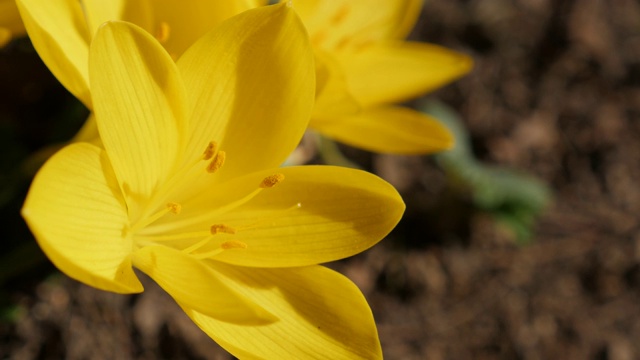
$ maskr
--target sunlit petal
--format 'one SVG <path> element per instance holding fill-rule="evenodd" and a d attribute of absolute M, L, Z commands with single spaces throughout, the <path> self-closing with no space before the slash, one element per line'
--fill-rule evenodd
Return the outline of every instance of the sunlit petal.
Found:
<path fill-rule="evenodd" d="M 223 233 L 215 235 L 209 247 L 203 247 L 200 251 L 205 253 L 225 241 L 238 240 L 248 245 L 245 249 L 221 252 L 214 259 L 240 265 L 258 267 L 285 267 L 310 265 L 345 258 L 367 249 L 382 239 L 398 222 L 404 210 L 404 204 L 397 192 L 390 184 L 369 173 L 357 170 L 328 166 L 302 166 L 276 169 L 250 175 L 213 187 L 190 202 L 182 204 L 182 213 L 177 217 L 161 221 L 148 228 L 148 234 L 160 235 L 170 232 L 190 233 L 209 229 L 212 225 L 221 224 L 236 229 L 235 234 Z M 237 207 L 222 211 L 228 204 L 236 202 L 257 189 L 262 179 L 274 173 L 283 174 L 284 180 L 272 188 L 267 188 Z"/>
<path fill-rule="evenodd" d="M 369 306 L 357 287 L 345 277 L 333 271 L 320 266 L 283 269 L 254 269 L 213 264 L 213 268 L 225 275 L 228 282 L 236 291 L 272 312 L 280 321 L 260 326 L 245 326 L 219 321 L 195 311 L 185 310 L 195 323 L 222 346 L 237 357 L 244 359 L 304 359 L 308 358 L 323 359 L 381 359 L 382 355 L 375 325 Z"/>
<path fill-rule="evenodd" d="M 169 53 L 178 57 L 191 45 L 203 35 L 225 20 L 246 10 L 257 6 L 246 0 L 239 1 L 235 0 L 230 1 L 192 0 L 179 2 L 174 0 L 155 0 L 151 8 L 155 21 L 155 29 L 151 29 L 152 33 L 157 33 L 165 23 L 169 32 L 162 43 Z"/>
<path fill-rule="evenodd" d="M 82 4 L 83 13 L 84 12 L 87 25 L 91 38 L 96 33 L 100 25 L 107 21 L 122 20 L 122 15 L 127 4 L 127 0 L 111 0 L 107 1 L 95 0 L 83 0 L 78 2 Z M 148 2 L 145 0 L 141 1 L 135 1 L 138 2 Z"/>
<path fill-rule="evenodd" d="M 91 45 L 89 63 L 96 118 L 101 138 L 110 158 L 131 211 L 138 204 L 149 198 L 160 182 L 166 179 L 168 172 L 174 168 L 176 158 L 181 150 L 187 126 L 186 115 L 186 101 L 175 65 L 167 53 L 150 35 L 134 25 L 123 22 L 110 22 L 101 27 Z"/>
<path fill-rule="evenodd" d="M 255 304 L 244 295 L 221 281 L 215 271 L 201 262 L 179 251 L 164 246 L 149 246 L 133 252 L 133 264 L 152 278 L 183 306 L 221 321 L 228 322 L 238 325 L 254 325 L 266 324 L 276 320 L 271 314 L 262 308 L 262 304 Z"/>
<path fill-rule="evenodd" d="M 245 173 L 278 166 L 283 162 L 300 140 L 309 120 L 313 104 L 315 78 L 312 52 L 303 26 L 294 12 L 286 4 L 259 8 L 245 12 L 229 20 L 202 38 L 179 59 L 178 65 L 191 99 L 195 101 L 191 125 L 188 158 L 194 158 L 200 154 L 209 141 L 218 141 L 228 160 L 218 179 L 230 178 Z"/>
<path fill-rule="evenodd" d="M 87 60 L 90 35 L 88 31 L 80 3 L 76 0 L 45 1 L 33 0 L 16 0 L 17 4 L 31 41 L 42 59 L 51 71 L 65 87 L 88 107 L 91 108 L 91 98 L 88 86 L 88 75 Z"/>
<path fill-rule="evenodd" d="M 329 1 L 317 0 L 296 0 L 293 5 L 300 15 L 308 29 L 314 45 L 326 50 L 352 50 L 378 41 L 403 38 L 412 28 L 419 15 L 422 5 L 422 0 L 333 0 Z"/>
<path fill-rule="evenodd" d="M 394 106 L 381 106 L 368 108 L 355 115 L 338 118 L 333 118 L 326 121 L 313 121 L 311 127 L 322 134 L 346 144 L 371 151 L 381 153 L 406 154 L 424 154 L 436 152 L 448 149 L 453 146 L 454 140 L 449 130 L 436 119 L 411 109 Z"/>
<path fill-rule="evenodd" d="M 45 253 L 57 267 L 71 277 L 90 285 L 104 290 L 122 293 L 141 292 L 142 288 L 131 267 L 130 253 L 132 246 L 132 239 L 123 237 L 123 229 L 128 220 L 123 200 L 118 195 L 118 186 L 105 153 L 97 147 L 87 144 L 73 144 L 59 151 L 43 166 L 34 179 L 22 210 L 22 214 Z"/>
<path fill-rule="evenodd" d="M 344 70 L 350 89 L 357 100 L 364 106 L 395 102 L 409 99 L 423 94 L 448 83 L 467 73 L 471 68 L 473 61 L 467 56 L 436 45 L 406 42 L 381 44 L 368 47 L 357 53 L 341 54 L 338 58 Z"/>

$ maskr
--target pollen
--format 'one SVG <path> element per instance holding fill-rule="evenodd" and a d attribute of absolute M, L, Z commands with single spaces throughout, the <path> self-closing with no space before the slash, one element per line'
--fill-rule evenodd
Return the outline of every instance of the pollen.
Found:
<path fill-rule="evenodd" d="M 220 248 L 224 250 L 237 249 L 245 249 L 248 247 L 247 244 L 241 241 L 235 240 L 230 240 L 232 241 L 227 241 L 223 242 L 220 246 Z"/>
<path fill-rule="evenodd" d="M 160 22 L 156 33 L 156 38 L 160 43 L 164 43 L 167 42 L 170 36 L 170 32 L 171 30 L 169 24 L 165 22 Z"/>
<path fill-rule="evenodd" d="M 209 173 L 214 173 L 220 169 L 224 164 L 226 158 L 226 154 L 224 151 L 220 151 L 215 154 L 215 155 L 208 166 L 207 165 L 206 171 Z"/>
<path fill-rule="evenodd" d="M 236 233 L 236 229 L 227 225 L 221 224 L 215 224 L 211 226 L 210 231 L 212 235 L 214 235 L 220 233 L 234 234 Z"/>
<path fill-rule="evenodd" d="M 215 142 L 209 142 L 209 143 L 204 152 L 203 153 L 203 160 L 208 160 L 212 159 L 215 154 L 217 153 L 218 149 L 218 144 Z"/>
<path fill-rule="evenodd" d="M 178 214 L 181 212 L 181 204 L 171 202 L 167 204 L 167 209 L 172 213 L 177 215 Z"/>
<path fill-rule="evenodd" d="M 261 188 L 271 188 L 275 186 L 279 183 L 283 181 L 285 178 L 284 174 L 279 173 L 277 174 L 271 175 L 263 179 L 259 186 Z"/>

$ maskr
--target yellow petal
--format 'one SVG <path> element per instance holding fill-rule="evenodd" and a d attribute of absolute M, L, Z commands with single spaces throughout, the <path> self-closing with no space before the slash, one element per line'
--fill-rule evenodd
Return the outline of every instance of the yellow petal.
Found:
<path fill-rule="evenodd" d="M 472 65 L 471 59 L 467 56 L 436 45 L 406 42 L 402 42 L 382 44 L 368 47 L 357 53 L 341 54 L 338 58 L 344 70 L 350 89 L 357 100 L 365 107 L 377 104 L 402 101 L 418 96 L 447 84 L 468 72 Z"/>
<path fill-rule="evenodd" d="M 228 322 L 238 325 L 254 326 L 271 322 L 276 319 L 270 313 L 262 308 L 260 304 L 256 304 L 221 281 L 215 271 L 201 262 L 179 251 L 163 246 L 148 246 L 134 252 L 133 257 L 133 264 L 152 278 L 179 303 L 183 306 L 221 321 Z"/>
<path fill-rule="evenodd" d="M 192 201 L 183 203 L 181 215 L 167 219 L 162 219 L 148 228 L 145 235 L 165 235 L 171 233 L 190 233 L 209 231 L 212 225 L 222 225 L 235 229 L 235 234 L 225 233 L 216 234 L 210 245 L 201 249 L 199 253 L 206 253 L 220 246 L 221 242 L 238 240 L 246 244 L 246 248 L 226 251 L 216 255 L 216 260 L 244 266 L 263 267 L 286 267 L 310 265 L 339 259 L 354 255 L 374 245 L 390 232 L 400 219 L 404 210 L 404 203 L 395 189 L 385 181 L 367 172 L 339 167 L 323 166 L 302 166 L 268 170 L 211 187 Z M 265 188 L 248 201 L 240 201 L 253 191 L 257 190 L 263 179 L 276 174 L 284 175 L 284 179 L 271 188 Z"/>
<path fill-rule="evenodd" d="M 91 36 L 93 36 L 98 30 L 99 26 L 108 21 L 120 20 L 131 22 L 149 31 L 151 30 L 153 18 L 152 10 L 153 6 L 150 0 L 138 0 L 134 1 L 122 0 L 111 0 L 107 1 L 101 0 L 82 0 L 82 5 Z"/>
<path fill-rule="evenodd" d="M 123 230 L 128 221 L 126 211 L 114 174 L 109 171 L 110 167 L 109 161 L 105 153 L 97 147 L 87 144 L 74 144 L 60 150 L 42 167 L 34 179 L 22 210 L 22 214 L 42 249 L 56 266 L 70 277 L 100 289 L 121 293 L 142 292 L 142 287 L 132 269 L 130 257 L 132 243 L 130 238 L 123 238 Z"/>
<path fill-rule="evenodd" d="M 279 166 L 300 141 L 309 120 L 313 104 L 315 85 L 313 54 L 303 26 L 294 12 L 287 5 L 275 5 L 249 10 L 229 20 L 202 38 L 179 59 L 178 66 L 184 79 L 190 98 L 195 100 L 190 133 L 189 149 L 187 159 L 199 156 L 209 141 L 217 141 L 228 156 L 226 164 L 217 176 L 221 179 L 226 179 L 246 173 Z"/>
<path fill-rule="evenodd" d="M 260 326 L 245 326 L 222 322 L 195 311 L 185 310 L 198 326 L 223 347 L 235 356 L 242 359 L 381 359 L 382 355 L 375 324 L 367 302 L 358 289 L 351 281 L 336 272 L 320 266 L 282 269 L 256 269 L 212 264 L 221 274 L 225 274 L 230 284 L 238 292 L 272 312 L 280 321 Z"/>
<path fill-rule="evenodd" d="M 243 3 L 250 8 L 254 8 L 260 6 L 268 5 L 270 1 L 271 0 L 241 0 L 242 4 Z"/>
<path fill-rule="evenodd" d="M 0 27 L 6 28 L 14 34 L 14 36 L 20 36 L 25 34 L 25 29 L 20 16 L 18 9 L 14 0 L 0 0 Z"/>
<path fill-rule="evenodd" d="M 96 119 L 101 138 L 111 160 L 117 177 L 126 197 L 132 219 L 135 207 L 149 197 L 172 169 L 183 146 L 187 124 L 185 94 L 174 63 L 166 52 L 154 38 L 135 25 L 123 22 L 109 22 L 100 28 L 91 45 L 89 60 L 92 92 L 94 97 Z"/>
<path fill-rule="evenodd" d="M 183 2 L 178 2 L 171 0 L 140 0 L 136 1 L 116 0 L 111 1 L 91 0 L 83 0 L 83 5 L 90 27 L 95 32 L 101 23 L 112 20 L 122 20 L 134 23 L 158 38 L 167 51 L 176 59 L 191 45 L 200 37 L 223 21 L 243 11 L 259 6 L 258 1 L 244 0 L 224 1 L 194 0 Z"/>
<path fill-rule="evenodd" d="M 123 20 L 122 16 L 127 5 L 125 0 L 112 0 L 108 1 L 92 0 L 81 0 L 82 7 L 86 20 L 91 38 L 98 30 L 99 26 L 108 21 L 119 20 Z M 148 1 L 137 1 L 132 3 L 145 3 Z"/>
<path fill-rule="evenodd" d="M 237 0 L 229 1 L 193 0 L 178 2 L 174 0 L 155 0 L 152 6 L 155 19 L 155 23 L 156 29 L 152 29 L 153 33 L 158 33 L 159 28 L 165 23 L 168 27 L 169 32 L 163 44 L 169 53 L 175 55 L 177 59 L 182 53 L 198 39 L 210 30 L 217 26 L 223 21 L 246 10 L 256 7 L 248 0 L 240 1 Z"/>
<path fill-rule="evenodd" d="M 103 146 L 100 140 L 96 120 L 95 115 L 92 111 L 81 128 L 71 140 L 71 142 L 86 142 L 91 143 L 100 147 L 104 147 Z"/>
<path fill-rule="evenodd" d="M 17 4 L 31 41 L 42 59 L 51 71 L 66 88 L 89 108 L 91 108 L 91 98 L 88 86 L 88 75 L 87 60 L 90 35 L 87 28 L 80 3 L 76 0 L 47 1 L 31 0 L 16 0 Z"/>
<path fill-rule="evenodd" d="M 348 115 L 355 114 L 360 110 L 360 106 L 350 93 L 348 87 L 345 77 L 342 70 L 336 60 L 331 57 L 331 55 L 317 49 L 315 53 L 316 69 L 316 98 L 312 118 L 321 117 L 327 117 Z"/>
<path fill-rule="evenodd" d="M 329 1 L 315 0 L 297 0 L 293 3 L 308 29 L 314 45 L 326 50 L 346 50 L 356 48 L 383 40 L 400 39 L 410 32 L 418 17 L 422 6 L 422 0 L 333 0 Z"/>
<path fill-rule="evenodd" d="M 355 147 L 379 153 L 408 154 L 426 154 L 449 149 L 454 145 L 454 138 L 447 128 L 436 119 L 411 109 L 393 106 L 382 106 L 369 108 L 355 115 L 331 119 L 325 121 L 317 120 L 310 125 L 313 129 L 326 136 Z"/>

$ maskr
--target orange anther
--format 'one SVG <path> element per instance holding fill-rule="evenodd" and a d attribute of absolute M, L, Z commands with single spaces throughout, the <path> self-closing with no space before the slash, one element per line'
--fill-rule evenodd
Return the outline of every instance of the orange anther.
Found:
<path fill-rule="evenodd" d="M 169 38 L 170 34 L 170 29 L 171 31 L 169 24 L 165 22 L 160 22 L 157 31 L 156 35 L 156 39 L 161 43 L 165 43 Z"/>
<path fill-rule="evenodd" d="M 204 152 L 203 153 L 203 160 L 210 160 L 215 155 L 217 151 L 217 147 L 218 147 L 216 142 L 209 142 L 209 143 Z"/>
<path fill-rule="evenodd" d="M 236 233 L 236 229 L 227 225 L 223 224 L 215 224 L 211 226 L 210 230 L 211 234 L 225 233 L 230 234 L 234 234 Z"/>
<path fill-rule="evenodd" d="M 271 188 L 275 186 L 279 183 L 283 181 L 285 177 L 284 174 L 279 173 L 277 174 L 271 175 L 263 179 L 259 186 L 261 188 Z"/>
<path fill-rule="evenodd" d="M 245 249 L 248 247 L 247 244 L 241 241 L 235 240 L 230 240 L 232 241 L 227 241 L 223 242 L 220 246 L 220 248 L 224 250 L 235 249 Z"/>
<path fill-rule="evenodd" d="M 168 207 L 169 211 L 176 215 L 180 213 L 181 211 L 181 204 L 171 202 L 167 204 L 167 209 Z"/>
<path fill-rule="evenodd" d="M 209 165 L 207 166 L 206 171 L 210 173 L 214 173 L 220 169 L 224 164 L 226 158 L 226 154 L 224 151 L 220 151 L 215 154 L 215 155 Z"/>

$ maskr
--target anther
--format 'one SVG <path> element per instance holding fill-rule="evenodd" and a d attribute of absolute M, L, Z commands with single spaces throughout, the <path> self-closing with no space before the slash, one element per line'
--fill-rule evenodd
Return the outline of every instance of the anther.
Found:
<path fill-rule="evenodd" d="M 221 244 L 220 248 L 224 250 L 237 249 L 245 249 L 248 247 L 247 244 L 241 241 L 235 240 L 229 240 L 231 241 L 226 241 Z"/>
<path fill-rule="evenodd" d="M 209 142 L 208 146 L 207 147 L 203 153 L 203 160 L 209 160 L 213 158 L 213 157 L 216 153 L 218 149 L 218 144 L 215 142 Z"/>
<path fill-rule="evenodd" d="M 220 233 L 234 234 L 236 233 L 236 229 L 232 227 L 222 224 L 215 224 L 211 226 L 210 231 L 212 235 L 214 235 Z"/>
<path fill-rule="evenodd" d="M 167 204 L 167 209 L 168 207 L 169 211 L 176 215 L 180 213 L 181 211 L 181 204 L 171 202 Z"/>
<path fill-rule="evenodd" d="M 165 215 L 170 212 L 176 215 L 180 213 L 181 209 L 181 205 L 177 203 L 169 202 L 171 203 L 167 203 L 165 207 L 156 213 L 152 215 L 147 217 L 130 227 L 129 231 L 132 233 L 135 233 L 145 227 L 153 223 Z"/>
<path fill-rule="evenodd" d="M 279 173 L 277 174 L 271 175 L 263 179 L 259 186 L 261 188 L 271 188 L 275 186 L 279 183 L 283 181 L 285 178 L 284 174 Z"/>
<path fill-rule="evenodd" d="M 226 154 L 224 151 L 220 151 L 215 154 L 215 155 L 208 166 L 207 165 L 206 171 L 210 173 L 214 173 L 220 169 L 224 164 L 226 158 Z"/>
<path fill-rule="evenodd" d="M 171 31 L 169 24 L 165 22 L 160 22 L 157 31 L 156 35 L 156 39 L 161 43 L 165 43 L 169 39 L 170 33 L 170 29 Z"/>
<path fill-rule="evenodd" d="M 221 244 L 219 248 L 203 253 L 191 254 L 194 258 L 199 259 L 203 259 L 212 258 L 218 255 L 227 250 L 233 250 L 238 249 L 240 250 L 245 249 L 248 247 L 246 243 L 236 240 L 232 240 L 230 241 L 226 241 Z"/>

